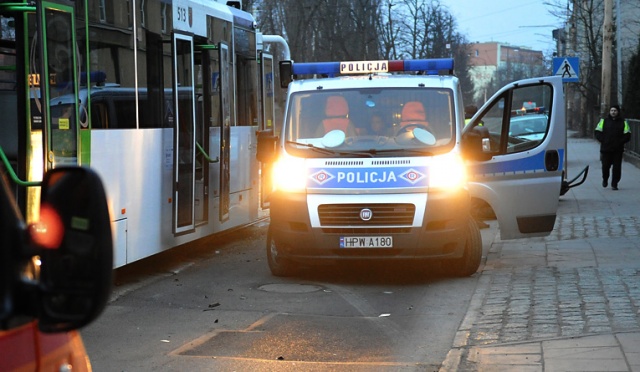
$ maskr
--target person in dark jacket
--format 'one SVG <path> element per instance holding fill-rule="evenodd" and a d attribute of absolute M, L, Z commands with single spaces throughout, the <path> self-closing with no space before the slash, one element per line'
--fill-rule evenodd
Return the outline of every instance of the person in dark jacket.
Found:
<path fill-rule="evenodd" d="M 618 190 L 618 184 L 621 178 L 621 167 L 625 143 L 629 142 L 631 138 L 630 128 L 626 120 L 620 116 L 620 106 L 614 105 L 610 107 L 609 115 L 605 118 L 600 120 L 595 129 L 595 137 L 600 143 L 600 156 L 602 167 L 602 186 L 607 188 L 611 168 L 612 171 L 611 184 L 613 190 Z"/>

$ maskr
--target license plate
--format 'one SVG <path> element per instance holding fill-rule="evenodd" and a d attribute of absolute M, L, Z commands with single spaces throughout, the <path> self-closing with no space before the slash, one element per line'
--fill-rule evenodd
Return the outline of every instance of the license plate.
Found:
<path fill-rule="evenodd" d="M 372 236 L 362 237 L 351 236 L 347 237 L 340 237 L 340 248 L 393 248 L 393 238 L 390 236 Z"/>

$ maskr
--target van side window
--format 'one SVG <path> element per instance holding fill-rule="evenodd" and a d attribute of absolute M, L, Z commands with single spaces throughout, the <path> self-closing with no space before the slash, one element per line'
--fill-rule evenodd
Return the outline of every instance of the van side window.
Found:
<path fill-rule="evenodd" d="M 512 109 L 510 117 L 507 150 L 508 153 L 525 151 L 531 149 L 540 145 L 545 137 L 550 126 L 550 117 L 548 108 L 550 107 L 552 92 L 551 86 L 547 85 L 535 85 L 537 86 L 522 87 L 513 91 L 512 105 Z"/>
<path fill-rule="evenodd" d="M 529 150 L 540 145 L 546 136 L 550 126 L 550 113 L 548 109 L 551 105 L 552 95 L 552 87 L 548 85 L 537 85 L 533 86 L 524 86 L 514 89 L 510 98 L 506 94 L 482 115 L 481 122 L 489 130 L 491 147 L 491 152 L 495 154 L 515 153 Z"/>
<path fill-rule="evenodd" d="M 99 102 L 95 103 L 92 102 L 91 109 L 91 129 L 105 129 L 109 128 L 108 113 L 108 109 L 107 105 L 103 102 Z"/>
<path fill-rule="evenodd" d="M 488 129 L 490 137 L 491 152 L 496 154 L 500 152 L 502 145 L 503 122 L 505 105 L 505 98 L 503 97 L 492 105 L 490 109 L 484 113 L 480 121 L 484 127 Z"/>

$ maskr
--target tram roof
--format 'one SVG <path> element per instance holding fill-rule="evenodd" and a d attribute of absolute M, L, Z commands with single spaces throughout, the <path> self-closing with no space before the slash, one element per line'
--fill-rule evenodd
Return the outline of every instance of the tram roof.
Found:
<path fill-rule="evenodd" d="M 235 24 L 244 28 L 251 29 L 255 29 L 256 25 L 255 20 L 251 14 L 240 10 L 236 8 L 230 7 L 229 9 L 233 15 L 234 21 Z"/>
<path fill-rule="evenodd" d="M 204 36 L 207 35 L 207 15 L 230 22 L 234 22 L 234 16 L 230 9 L 234 9 L 224 4 L 207 0 L 174 0 L 173 5 L 175 9 L 181 8 L 185 10 L 184 18 L 174 17 L 174 28 L 178 30 L 184 31 Z"/>

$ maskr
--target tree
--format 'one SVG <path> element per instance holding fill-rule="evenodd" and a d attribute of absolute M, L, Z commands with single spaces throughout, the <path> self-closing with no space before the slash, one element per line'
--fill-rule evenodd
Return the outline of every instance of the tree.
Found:
<path fill-rule="evenodd" d="M 380 17 L 377 22 L 377 27 L 379 31 L 381 54 L 382 58 L 389 60 L 399 59 L 399 48 L 400 28 L 396 26 L 396 20 L 394 16 L 395 10 L 399 6 L 392 0 L 388 0 L 381 5 Z"/>
<path fill-rule="evenodd" d="M 379 59 L 380 55 L 378 27 L 380 0 L 264 0 L 259 4 L 258 26 L 264 33 L 281 35 L 288 41 L 293 60 L 309 62 L 315 61 Z"/>
<path fill-rule="evenodd" d="M 602 35 L 604 11 L 604 2 L 600 0 L 553 0 L 546 3 L 554 7 L 556 16 L 566 22 L 567 37 L 566 35 L 567 50 L 558 50 L 566 56 L 580 56 L 580 82 L 570 84 L 567 94 L 569 128 L 578 130 L 582 136 L 592 136 L 595 125 L 599 119 L 600 111 L 602 56 Z M 638 2 L 620 1 L 621 9 L 625 9 L 621 16 L 621 30 L 615 29 L 615 33 L 622 32 L 621 37 L 621 45 L 614 44 L 614 58 L 619 47 L 625 61 L 624 55 L 631 45 L 635 45 L 635 41 L 628 41 L 631 34 L 634 40 L 638 34 L 632 30 L 637 30 L 640 25 L 635 16 L 640 9 Z M 611 97 L 616 97 L 617 85 L 616 79 L 612 79 L 611 90 Z M 617 63 L 613 63 L 612 76 L 617 76 Z M 630 92 L 626 85 L 627 81 L 623 81 L 624 92 Z M 623 97 L 623 102 L 627 102 L 627 98 Z M 626 76 L 631 76 L 627 71 Z"/>
<path fill-rule="evenodd" d="M 462 84 L 465 99 L 470 100 L 473 87 L 468 71 L 468 44 L 464 36 L 457 31 L 456 21 L 447 8 L 442 6 L 438 0 L 427 1 L 423 0 L 265 0 L 259 1 L 255 0 L 258 7 L 258 25 L 263 33 L 281 35 L 288 40 L 293 60 L 307 62 L 320 61 L 435 58 L 454 57 L 456 66 L 455 71 Z"/>
<path fill-rule="evenodd" d="M 523 53 L 518 53 L 516 57 L 507 58 L 506 63 L 498 67 L 494 73 L 493 77 L 486 87 L 487 97 L 491 96 L 504 86 L 512 82 L 523 79 L 541 76 L 547 76 L 551 74 L 549 63 L 537 55 L 531 55 Z M 505 49 L 512 48 L 507 46 Z"/>

